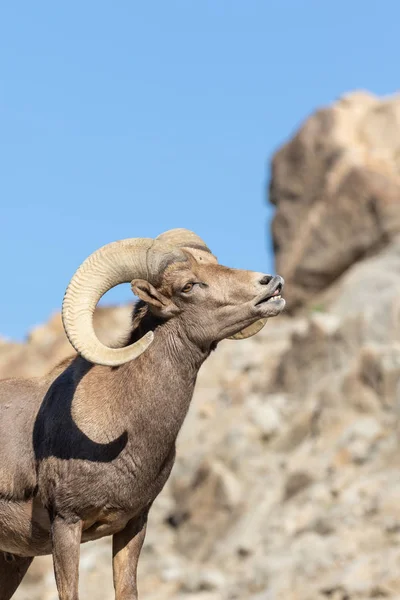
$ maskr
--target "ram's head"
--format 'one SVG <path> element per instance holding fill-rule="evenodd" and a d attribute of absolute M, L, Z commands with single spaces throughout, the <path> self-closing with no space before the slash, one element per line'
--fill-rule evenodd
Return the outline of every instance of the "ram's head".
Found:
<path fill-rule="evenodd" d="M 285 302 L 281 296 L 283 278 L 255 272 L 233 269 L 220 265 L 203 240 L 192 232 L 184 229 L 174 229 L 159 236 L 155 239 L 145 238 L 121 240 L 102 247 L 87 258 L 74 275 L 65 294 L 62 313 L 64 326 L 68 337 L 74 348 L 88 360 L 95 363 L 116 366 L 135 359 L 146 350 L 153 340 L 154 334 L 151 330 L 139 340 L 123 348 L 108 348 L 99 341 L 94 331 L 92 322 L 94 310 L 101 296 L 113 287 L 121 283 L 130 282 L 134 293 L 162 320 L 176 319 L 179 331 L 194 343 L 203 346 L 210 345 L 225 338 L 242 339 L 255 334 L 262 328 L 269 317 L 275 316 L 283 310 Z"/>

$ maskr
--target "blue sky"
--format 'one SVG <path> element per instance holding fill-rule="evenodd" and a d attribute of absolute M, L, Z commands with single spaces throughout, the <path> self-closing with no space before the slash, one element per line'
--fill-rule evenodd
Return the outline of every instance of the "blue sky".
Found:
<path fill-rule="evenodd" d="M 141 2 L 133 1 L 5 2 L 0 10 L 0 246 L 2 281 L 0 299 L 0 335 L 18 339 L 60 307 L 64 290 L 77 265 L 91 252 L 107 242 L 127 237 L 152 237 L 172 227 L 189 227 L 205 238 L 222 263 L 235 267 L 266 271 L 274 269 L 267 227 L 271 212 L 266 203 L 269 158 L 314 108 L 331 102 L 346 91 L 362 88 L 380 94 L 394 93 L 399 83 L 399 40 L 400 4 L 397 0 L 337 0 L 330 2 L 319 0 L 179 0 Z M 131 296 L 126 285 L 106 295 L 110 302 L 127 301 Z"/>

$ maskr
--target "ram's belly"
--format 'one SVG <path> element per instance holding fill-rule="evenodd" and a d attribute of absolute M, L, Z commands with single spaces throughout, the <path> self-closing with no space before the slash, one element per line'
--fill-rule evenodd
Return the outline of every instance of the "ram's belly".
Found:
<path fill-rule="evenodd" d="M 112 535 L 124 529 L 130 517 L 125 513 L 117 512 L 108 514 L 100 513 L 93 519 L 87 520 L 83 522 L 82 539 L 82 543 L 95 540 L 103 537 Z"/>

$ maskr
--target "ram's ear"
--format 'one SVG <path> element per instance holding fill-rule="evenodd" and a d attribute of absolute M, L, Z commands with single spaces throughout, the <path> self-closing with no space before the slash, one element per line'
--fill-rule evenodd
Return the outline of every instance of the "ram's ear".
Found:
<path fill-rule="evenodd" d="M 134 294 L 149 305 L 152 311 L 159 316 L 166 318 L 170 318 L 179 312 L 178 308 L 171 299 L 162 294 L 158 291 L 146 280 L 135 279 L 131 283 L 131 288 Z"/>

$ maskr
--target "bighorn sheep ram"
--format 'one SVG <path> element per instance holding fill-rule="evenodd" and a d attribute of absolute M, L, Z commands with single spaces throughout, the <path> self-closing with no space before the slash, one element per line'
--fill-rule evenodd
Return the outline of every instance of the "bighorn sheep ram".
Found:
<path fill-rule="evenodd" d="M 285 303 L 280 294 L 283 284 L 282 277 L 222 267 L 203 241 L 191 231 L 177 228 L 154 239 L 127 239 L 106 245 L 87 258 L 74 275 L 64 297 L 62 315 L 66 333 L 78 355 L 63 362 L 47 376 L 35 379 L 7 379 L 0 382 L 0 600 L 10 600 L 35 556 L 52 553 L 59 600 L 77 600 L 80 543 L 112 535 L 115 600 L 137 600 L 136 572 L 139 555 L 144 540 L 148 511 L 169 476 L 175 458 L 175 442 L 191 401 L 198 370 L 218 342 L 226 338 L 240 339 L 257 333 L 269 318 L 281 312 Z M 130 337 L 122 348 L 108 348 L 100 342 L 93 329 L 92 316 L 99 298 L 112 287 L 128 281 L 139 300 L 134 309 Z"/>

